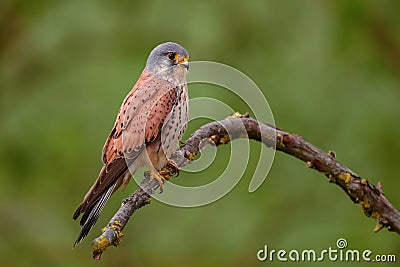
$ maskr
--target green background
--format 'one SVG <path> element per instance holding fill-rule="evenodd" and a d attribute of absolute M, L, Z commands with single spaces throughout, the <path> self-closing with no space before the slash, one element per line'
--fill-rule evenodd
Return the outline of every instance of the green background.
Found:
<path fill-rule="evenodd" d="M 121 102 L 143 69 L 148 54 L 155 45 L 170 40 L 180 43 L 189 51 L 192 61 L 205 60 L 225 63 L 244 72 L 261 88 L 272 109 L 278 127 L 298 134 L 322 149 L 335 151 L 339 160 L 375 184 L 381 181 L 386 196 L 395 206 L 400 207 L 399 191 L 400 109 L 400 1 L 246 1 L 123 1 L 4 1 L 0 3 L 0 215 L 0 266 L 240 266 L 284 265 L 278 262 L 258 262 L 256 252 L 266 244 L 271 249 L 314 249 L 318 251 L 335 245 L 337 238 L 346 238 L 350 249 L 370 249 L 376 254 L 395 254 L 400 262 L 400 239 L 397 234 L 384 230 L 377 234 L 372 232 L 376 222 L 364 216 L 359 205 L 354 205 L 339 187 L 329 183 L 325 176 L 307 168 L 304 163 L 292 157 L 278 152 L 268 178 L 256 192 L 250 194 L 247 189 L 257 157 L 252 157 L 247 173 L 230 193 L 215 203 L 197 208 L 176 208 L 155 201 L 136 213 L 124 231 L 123 245 L 107 250 L 99 263 L 92 260 L 89 246 L 126 196 L 136 188 L 133 182 L 125 192 L 114 195 L 86 240 L 75 249 L 70 249 L 80 228 L 72 219 L 73 212 L 96 177 L 101 166 L 101 149 L 110 130 Z M 216 161 L 209 170 L 196 175 L 196 180 L 210 181 L 221 169 L 230 147 L 220 147 Z M 224 100 L 223 96 L 214 86 L 189 86 L 191 97 L 204 96 Z M 194 177 L 183 172 L 175 181 L 180 184 L 191 183 Z M 233 109 L 244 113 L 246 109 L 239 100 L 228 100 Z M 191 124 L 186 136 L 204 121 L 199 120 Z M 346 263 L 324 261 L 325 265 L 342 266 Z M 259 148 L 259 144 L 252 142 L 252 147 Z"/>

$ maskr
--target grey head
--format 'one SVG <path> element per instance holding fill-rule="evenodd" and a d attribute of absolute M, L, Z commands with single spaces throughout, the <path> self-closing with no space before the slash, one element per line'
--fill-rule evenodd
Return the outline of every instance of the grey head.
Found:
<path fill-rule="evenodd" d="M 187 51 L 180 45 L 176 43 L 172 42 L 166 42 L 155 47 L 151 52 L 147 60 L 145 69 L 149 72 L 176 85 L 180 84 L 185 83 L 185 78 L 187 71 L 189 67 L 189 55 Z"/>

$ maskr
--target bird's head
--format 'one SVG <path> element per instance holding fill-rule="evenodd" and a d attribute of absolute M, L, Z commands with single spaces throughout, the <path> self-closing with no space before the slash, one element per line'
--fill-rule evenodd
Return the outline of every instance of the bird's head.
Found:
<path fill-rule="evenodd" d="M 189 55 L 187 51 L 180 45 L 176 43 L 170 42 L 166 42 L 155 47 L 151 52 L 147 60 L 146 66 L 146 70 L 158 76 L 175 84 L 182 84 L 185 80 L 185 76 L 189 67 Z"/>

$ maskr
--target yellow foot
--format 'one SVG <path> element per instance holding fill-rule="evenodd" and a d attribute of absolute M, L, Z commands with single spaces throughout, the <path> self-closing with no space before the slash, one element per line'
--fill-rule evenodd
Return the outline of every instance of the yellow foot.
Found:
<path fill-rule="evenodd" d="M 161 194 L 163 191 L 164 183 L 165 179 L 155 170 L 150 170 L 150 179 L 156 179 L 159 184 L 160 192 Z"/>
<path fill-rule="evenodd" d="M 177 176 L 179 175 L 179 171 L 180 171 L 179 167 L 173 160 L 169 159 L 167 162 L 167 167 L 173 170 L 174 173 L 178 175 Z"/>

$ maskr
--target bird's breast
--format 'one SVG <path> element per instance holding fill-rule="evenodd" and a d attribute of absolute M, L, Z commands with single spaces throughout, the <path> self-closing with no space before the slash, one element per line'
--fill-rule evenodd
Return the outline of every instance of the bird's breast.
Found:
<path fill-rule="evenodd" d="M 161 141 L 163 148 L 164 152 L 169 159 L 174 151 L 178 148 L 179 142 L 182 138 L 185 131 L 189 116 L 188 103 L 188 93 L 186 84 L 181 86 L 177 87 L 177 100 L 172 109 L 169 117 L 165 122 L 162 129 L 161 137 Z"/>

